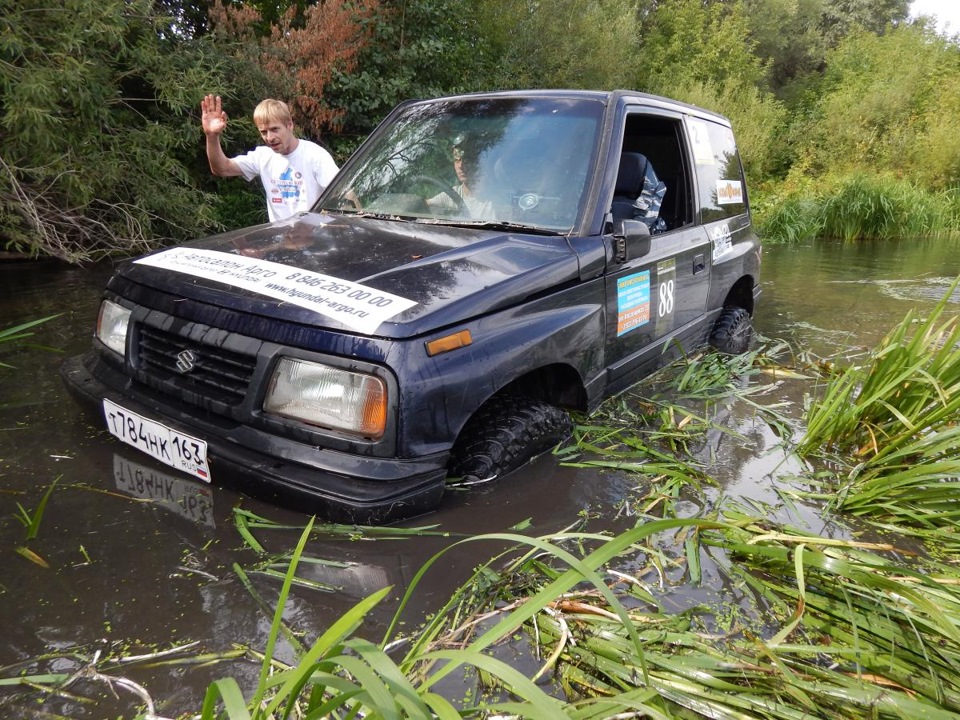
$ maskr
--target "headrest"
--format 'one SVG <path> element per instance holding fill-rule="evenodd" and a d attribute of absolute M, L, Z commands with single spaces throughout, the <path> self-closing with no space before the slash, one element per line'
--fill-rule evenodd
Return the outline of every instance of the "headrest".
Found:
<path fill-rule="evenodd" d="M 631 152 L 625 152 L 621 155 L 615 191 L 615 195 L 622 195 L 636 197 L 640 193 L 647 170 L 648 161 L 643 154 Z"/>

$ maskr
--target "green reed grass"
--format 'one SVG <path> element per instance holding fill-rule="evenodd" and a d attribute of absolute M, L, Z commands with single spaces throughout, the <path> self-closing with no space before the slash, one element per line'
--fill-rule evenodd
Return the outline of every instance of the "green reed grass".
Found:
<path fill-rule="evenodd" d="M 960 514 L 960 383 L 960 329 L 956 315 L 946 312 L 960 281 L 959 277 L 926 318 L 918 318 L 913 310 L 872 350 L 862 364 L 851 366 L 831 379 L 807 414 L 807 429 L 796 450 L 801 456 L 830 455 L 836 463 L 850 468 L 834 503 L 840 510 L 928 528 L 955 525 Z"/>
<path fill-rule="evenodd" d="M 781 434 L 786 434 L 790 421 L 779 412 L 785 407 L 782 403 L 758 403 L 752 397 L 767 395 L 774 385 L 755 383 L 757 377 L 785 375 L 796 378 L 806 376 L 782 366 L 777 359 L 790 350 L 785 343 L 763 345 L 750 352 L 733 356 L 713 352 L 684 356 L 624 394 L 605 402 L 594 415 L 575 426 L 571 442 L 556 452 L 566 464 L 579 467 L 608 467 L 685 482 L 704 479 L 702 471 L 690 457 L 711 432 L 721 432 L 742 440 L 732 429 L 711 419 L 716 407 L 733 400 L 749 405 Z"/>
<path fill-rule="evenodd" d="M 817 197 L 801 195 L 775 195 L 764 199 L 754 204 L 754 216 L 761 234 L 765 241 L 792 242 L 802 242 L 816 239 L 822 235 L 824 224 L 822 212 L 822 202 Z"/>
<path fill-rule="evenodd" d="M 283 626 L 278 608 L 257 691 L 249 701 L 229 677 L 210 686 L 202 718 L 462 718 L 504 716 L 531 718 L 683 717 L 802 720 L 809 717 L 950 719 L 960 716 L 960 571 L 947 563 L 906 564 L 897 548 L 811 536 L 729 508 L 722 519 L 647 521 L 616 537 L 567 531 L 538 539 L 504 532 L 459 540 L 427 562 L 410 583 L 388 631 L 378 644 L 359 636 L 366 615 L 387 597 L 387 589 L 370 596 L 337 621 L 289 667 L 271 657 Z M 945 474 L 954 465 L 960 374 L 960 333 L 953 318 L 943 319 L 949 293 L 926 319 L 906 318 L 861 366 L 836 373 L 808 414 L 809 427 L 799 446 L 803 456 L 827 455 L 834 463 L 853 458 L 839 504 L 849 510 L 859 497 L 901 519 L 953 522 L 954 485 Z M 560 453 L 593 455 L 589 462 L 661 475 L 676 484 L 698 485 L 698 469 L 662 448 L 664 436 L 691 433 L 672 447 L 685 444 L 711 424 L 689 409 L 661 401 L 620 399 L 607 406 L 595 425 L 577 425 L 574 444 Z M 408 637 L 397 636 L 399 621 L 425 575 L 464 542 L 502 542 L 504 551 L 477 569 L 424 626 Z M 704 583 L 704 562 L 711 563 L 714 585 L 735 589 L 733 597 L 720 596 L 717 606 L 667 613 L 660 602 L 672 586 Z M 702 397 L 735 383 L 731 375 L 707 364 L 679 370 L 684 383 Z M 538 659 L 538 669 L 524 675 L 502 657 L 515 650 L 524 637 Z M 473 690 L 454 698 L 440 691 L 444 680 L 458 677 L 471 682 Z M 289 565 L 282 596 L 292 587 L 307 529 Z"/>
<path fill-rule="evenodd" d="M 724 520 L 663 520 L 645 523 L 615 537 L 565 532 L 538 538 L 500 533 L 462 540 L 434 556 L 414 577 L 384 638 L 377 644 L 358 635 L 364 618 L 388 593 L 387 588 L 370 596 L 332 624 L 293 665 L 281 665 L 272 656 L 283 605 L 278 606 L 258 688 L 248 701 L 231 677 L 211 684 L 201 717 L 238 719 L 315 718 L 435 718 L 512 717 L 535 718 L 766 718 L 794 720 L 811 717 L 878 718 L 955 718 L 960 711 L 960 573 L 953 567 L 929 563 L 922 570 L 888 560 L 885 547 L 809 536 L 732 509 Z M 500 541 L 506 549 L 479 568 L 419 632 L 403 639 L 396 635 L 399 619 L 425 575 L 448 560 L 459 544 Z M 666 613 L 658 603 L 656 548 L 672 542 L 683 576 L 673 582 L 697 582 L 701 558 L 709 557 L 742 599 L 721 609 L 728 615 L 723 628 L 717 627 L 717 609 L 696 608 L 678 613 Z M 504 658 L 525 636 L 540 669 L 523 674 Z M 440 691 L 443 679 L 471 678 L 473 690 L 453 698 Z M 309 532 L 305 530 L 293 558 L 302 552 Z"/>
<path fill-rule="evenodd" d="M 945 227 L 945 207 L 942 199 L 912 183 L 901 179 L 858 173 L 843 179 L 833 193 L 825 198 L 822 208 L 823 226 L 822 235 L 847 241 L 860 240 L 883 240 L 910 237 L 929 237 Z"/>
<path fill-rule="evenodd" d="M 958 234 L 960 227 L 956 194 L 951 191 L 931 192 L 908 180 L 888 175 L 853 173 L 845 175 L 823 178 L 814 185 L 809 184 L 760 199 L 757 205 L 757 221 L 763 237 L 776 241 L 795 242 L 821 238 L 832 238 L 847 241 L 937 237 Z"/>
<path fill-rule="evenodd" d="M 27 510 L 21 503 L 17 502 L 17 511 L 14 515 L 25 527 L 24 545 L 18 546 L 14 549 L 19 555 L 44 568 L 49 568 L 48 562 L 34 551 L 27 547 L 27 543 L 36 538 L 48 503 L 53 492 L 62 476 L 58 476 L 47 488 L 36 507 L 31 511 Z"/>

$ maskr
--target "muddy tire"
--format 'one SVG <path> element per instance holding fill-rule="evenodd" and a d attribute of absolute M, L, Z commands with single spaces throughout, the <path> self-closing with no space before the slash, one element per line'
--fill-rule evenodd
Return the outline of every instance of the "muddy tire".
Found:
<path fill-rule="evenodd" d="M 710 344 L 721 352 L 734 355 L 746 352 L 749 347 L 752 337 L 752 324 L 750 315 L 748 311 L 740 307 L 730 306 L 723 309 L 715 324 L 710 339 Z"/>
<path fill-rule="evenodd" d="M 493 398 L 483 405 L 464 427 L 452 452 L 448 468 L 450 477 L 459 479 L 464 484 L 472 484 L 494 479 L 521 466 L 537 455 L 553 447 L 570 434 L 572 423 L 567 412 L 548 403 L 524 397 L 502 396 Z"/>

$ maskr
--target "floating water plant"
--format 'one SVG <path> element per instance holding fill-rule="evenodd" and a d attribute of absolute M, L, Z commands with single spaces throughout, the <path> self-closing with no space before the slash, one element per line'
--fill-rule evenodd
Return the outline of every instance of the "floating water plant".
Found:
<path fill-rule="evenodd" d="M 59 475 L 48 487 L 34 511 L 28 511 L 18 501 L 17 506 L 18 511 L 14 516 L 25 526 L 25 544 L 16 548 L 16 552 L 32 562 L 45 568 L 50 567 L 45 559 L 25 545 L 36 538 L 47 505 L 52 493 L 60 479 Z"/>
<path fill-rule="evenodd" d="M 0 329 L 0 343 L 20 343 L 27 338 L 33 335 L 32 329 L 59 316 L 58 314 L 30 321 L 11 327 Z M 0 362 L 0 367 L 12 369 L 14 368 L 10 365 Z M 42 347 L 46 350 L 52 350 L 52 348 Z"/>

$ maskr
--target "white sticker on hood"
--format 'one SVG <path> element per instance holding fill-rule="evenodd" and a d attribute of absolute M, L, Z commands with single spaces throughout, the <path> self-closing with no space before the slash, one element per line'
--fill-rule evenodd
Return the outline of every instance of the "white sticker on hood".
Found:
<path fill-rule="evenodd" d="M 221 282 L 308 309 L 335 320 L 356 331 L 367 334 L 373 333 L 382 322 L 417 304 L 417 302 L 353 282 L 283 264 L 216 251 L 180 247 L 169 249 L 135 261 L 135 263 L 187 274 Z"/>

